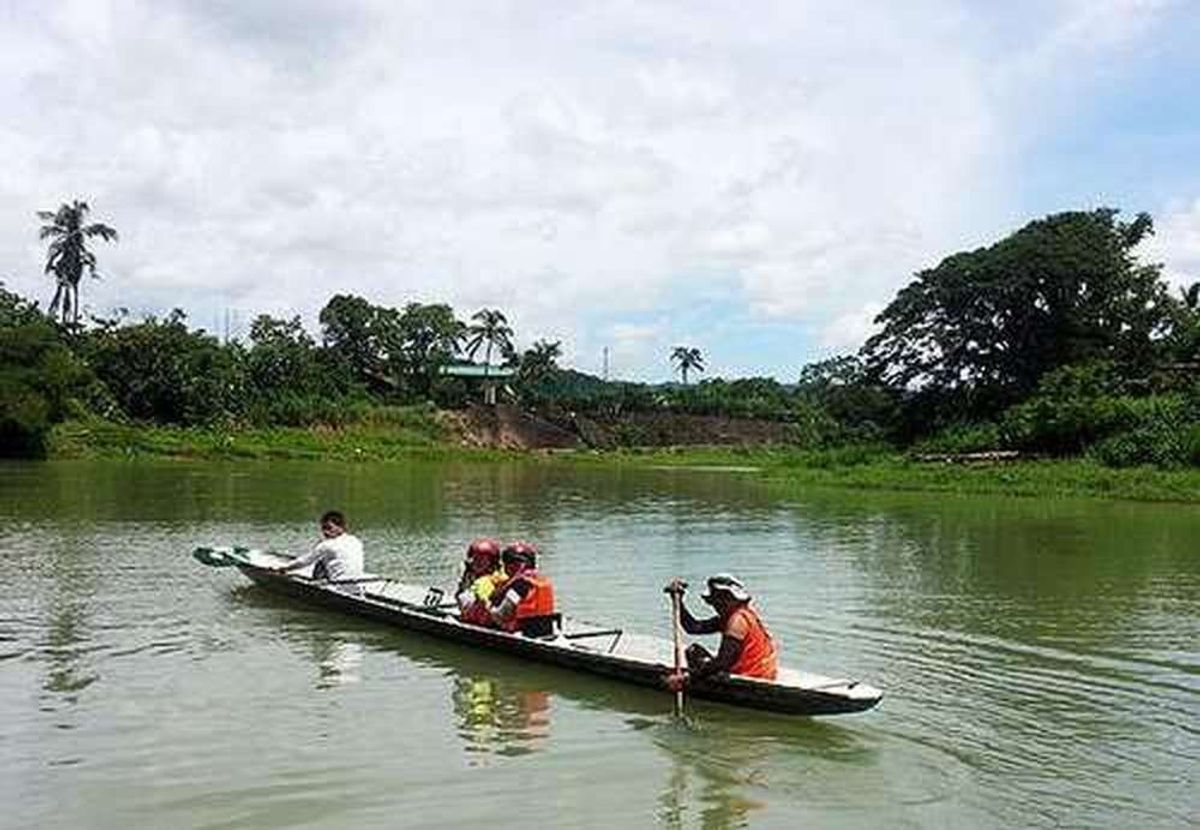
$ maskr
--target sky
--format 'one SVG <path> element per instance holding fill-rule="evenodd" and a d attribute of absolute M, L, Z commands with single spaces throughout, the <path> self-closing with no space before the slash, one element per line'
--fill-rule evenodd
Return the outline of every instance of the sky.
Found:
<path fill-rule="evenodd" d="M 117 244 L 95 243 L 102 278 L 82 286 L 83 307 L 104 317 L 123 307 L 136 316 L 183 308 L 196 327 L 244 334 L 255 314 L 300 315 L 315 333 L 319 308 L 335 293 L 358 294 L 380 305 L 447 301 L 464 318 L 482 307 L 503 309 L 521 347 L 541 338 L 562 341 L 565 364 L 599 375 L 606 351 L 612 378 L 661 382 L 672 376 L 668 353 L 677 344 L 701 349 L 709 377 L 767 375 L 792 383 L 805 363 L 856 350 L 897 290 L 950 253 L 991 243 L 1046 213 L 1106 206 L 1153 215 L 1157 232 L 1141 253 L 1178 286 L 1200 280 L 1200 0 L 1069 0 L 856 2 L 427 2 L 311 0 L 100 0 L 61 2 L 0 1 L 0 281 L 45 305 L 52 294 L 35 212 L 79 197 L 121 234 Z"/>

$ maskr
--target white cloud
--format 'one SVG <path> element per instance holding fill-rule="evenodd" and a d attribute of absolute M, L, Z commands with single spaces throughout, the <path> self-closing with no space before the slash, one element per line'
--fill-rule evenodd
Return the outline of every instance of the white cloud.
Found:
<path fill-rule="evenodd" d="M 762 222 L 742 222 L 728 227 L 714 229 L 709 235 L 704 248 L 715 256 L 733 258 L 758 256 L 767 250 L 772 240 L 772 235 L 769 227 Z"/>
<path fill-rule="evenodd" d="M 1046 13 L 1046 33 L 1001 54 L 979 34 L 990 10 L 965 11 L 954 0 L 831 6 L 813 1 L 755 7 L 652 4 L 422 4 L 305 2 L 110 2 L 14 6 L 0 40 L 0 272 L 24 292 L 45 295 L 33 211 L 80 195 L 123 234 L 120 244 L 97 251 L 108 279 L 84 292 L 94 307 L 172 305 L 313 314 L 333 292 L 359 292 L 379 302 L 450 301 L 463 315 L 485 305 L 505 308 L 527 340 L 544 334 L 591 353 L 604 334 L 586 329 L 588 317 L 675 313 L 712 289 L 735 285 L 743 312 L 801 323 L 850 319 L 889 296 L 916 269 L 1002 225 L 1012 213 L 1012 134 L 1023 134 L 1061 68 L 1109 46 L 1124 48 L 1154 20 L 1155 4 L 1070 2 Z M 636 327 L 611 334 L 625 358 L 657 366 L 662 358 L 634 350 Z"/>
<path fill-rule="evenodd" d="M 635 324 L 622 323 L 612 325 L 609 330 L 610 337 L 619 344 L 659 339 L 665 332 L 665 326 L 661 323 Z"/>
<path fill-rule="evenodd" d="M 1156 219 L 1155 234 L 1142 244 L 1140 252 L 1145 261 L 1162 263 L 1164 276 L 1173 286 L 1186 287 L 1200 280 L 1200 196 L 1190 204 L 1180 203 L 1168 205 Z"/>
<path fill-rule="evenodd" d="M 581 363 L 580 368 L 600 374 L 603 370 L 605 347 L 607 352 L 609 377 L 616 379 L 631 379 L 639 376 L 647 365 L 662 364 L 666 348 L 663 344 L 669 336 L 671 328 L 670 322 L 664 318 L 642 323 L 617 323 L 605 326 L 597 338 L 602 345 L 589 345 L 585 362 Z"/>
<path fill-rule="evenodd" d="M 854 351 L 879 328 L 873 323 L 885 307 L 880 303 L 869 303 L 860 308 L 839 316 L 824 327 L 820 333 L 819 341 L 821 346 L 835 352 Z"/>

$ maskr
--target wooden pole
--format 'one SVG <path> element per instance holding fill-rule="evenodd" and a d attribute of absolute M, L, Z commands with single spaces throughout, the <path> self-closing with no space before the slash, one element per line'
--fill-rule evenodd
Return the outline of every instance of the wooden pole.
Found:
<path fill-rule="evenodd" d="M 681 613 L 682 595 L 687 584 L 677 579 L 667 586 L 666 592 L 671 596 L 671 612 L 674 653 L 674 673 L 677 677 L 682 674 L 684 663 L 684 653 L 682 640 Z M 675 717 L 682 717 L 684 710 L 684 693 L 681 685 L 675 692 Z"/>

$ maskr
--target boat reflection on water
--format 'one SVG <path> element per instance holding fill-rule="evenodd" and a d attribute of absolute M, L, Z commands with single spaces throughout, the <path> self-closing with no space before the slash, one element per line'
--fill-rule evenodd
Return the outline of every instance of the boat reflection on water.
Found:
<path fill-rule="evenodd" d="M 705 728 L 693 720 L 650 730 L 653 742 L 667 754 L 670 764 L 666 784 L 659 796 L 657 819 L 665 827 L 680 828 L 698 825 L 704 828 L 731 828 L 748 826 L 753 814 L 766 806 L 766 801 L 756 796 L 771 787 L 770 769 L 774 748 L 769 743 L 750 735 L 731 740 L 729 735 L 711 734 L 725 731 Z"/>
<path fill-rule="evenodd" d="M 872 739 L 854 729 L 817 720 L 797 720 L 768 715 L 747 716 L 726 707 L 716 706 L 700 710 L 683 721 L 669 720 L 636 724 L 669 759 L 667 782 L 658 799 L 657 822 L 666 827 L 738 828 L 749 826 L 780 792 L 787 792 L 817 814 L 857 809 L 841 791 L 832 794 L 827 785 L 831 779 L 852 780 L 877 767 Z"/>
<path fill-rule="evenodd" d="M 398 633 L 387 647 L 421 663 L 444 668 L 451 685 L 458 734 L 473 766 L 549 750 L 556 719 L 577 719 L 582 711 L 610 719 L 616 715 L 629 731 L 640 734 L 665 763 L 655 811 L 656 824 L 671 828 L 700 827 L 710 830 L 745 827 L 769 817 L 771 803 L 784 791 L 805 803 L 817 815 L 841 815 L 860 809 L 854 793 L 880 789 L 880 782 L 871 778 L 878 766 L 879 743 L 869 730 L 827 721 L 747 711 L 721 704 L 691 701 L 686 719 L 674 719 L 670 695 L 539 664 L 513 660 L 510 656 L 483 653 L 419 635 Z M 828 786 L 831 779 L 861 783 L 844 790 Z"/>
<path fill-rule="evenodd" d="M 326 689 L 361 682 L 361 666 L 363 659 L 363 647 L 361 643 L 347 640 L 334 639 L 314 642 L 314 654 L 317 659 L 319 675 L 318 688 Z"/>
<path fill-rule="evenodd" d="M 311 655 L 317 670 L 316 688 L 329 689 L 360 683 L 366 641 L 362 635 L 367 629 L 348 628 L 337 624 L 325 615 L 309 613 L 297 615 L 295 604 L 253 586 L 239 585 L 231 594 L 231 600 L 261 609 L 278 610 L 281 616 L 271 624 L 271 629 L 286 634 L 286 639 Z"/>
<path fill-rule="evenodd" d="M 658 823 L 669 828 L 682 828 L 695 824 L 690 820 L 693 801 L 698 804 L 698 826 L 712 830 L 747 827 L 753 812 L 764 808 L 765 802 L 746 797 L 743 792 L 748 785 L 737 776 L 716 776 L 709 774 L 703 765 L 690 765 L 677 758 L 673 758 L 667 784 L 659 798 Z"/>
<path fill-rule="evenodd" d="M 453 706 L 459 721 L 458 735 L 463 739 L 466 752 L 476 758 L 472 764 L 480 764 L 487 755 L 515 756 L 533 753 L 544 747 L 550 731 L 551 717 L 551 693 L 541 689 L 518 687 L 493 676 L 461 674 L 453 678 Z"/>
<path fill-rule="evenodd" d="M 472 767 L 549 751 L 556 717 L 576 718 L 590 712 L 611 719 L 614 714 L 631 731 L 645 736 L 647 745 L 664 760 L 665 779 L 657 797 L 656 822 L 667 827 L 733 828 L 759 821 L 780 791 L 788 792 L 819 813 L 857 809 L 861 805 L 849 804 L 846 787 L 831 792 L 828 781 L 861 778 L 877 767 L 878 742 L 869 730 L 819 720 L 748 711 L 717 703 L 688 701 L 688 718 L 675 720 L 669 694 L 450 643 L 419 633 L 378 626 L 368 621 L 324 613 L 300 615 L 293 602 L 249 588 L 245 599 L 287 611 L 289 640 L 305 640 L 319 667 L 322 684 L 357 683 L 364 655 L 389 653 L 441 674 L 448 686 L 457 735 Z M 880 782 L 861 781 L 868 790 Z"/>

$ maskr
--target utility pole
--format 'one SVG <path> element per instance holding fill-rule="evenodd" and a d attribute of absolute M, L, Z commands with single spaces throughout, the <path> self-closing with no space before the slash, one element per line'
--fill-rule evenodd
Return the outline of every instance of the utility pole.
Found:
<path fill-rule="evenodd" d="M 609 378 L 609 349 L 607 345 L 603 349 L 603 379 L 606 383 Z"/>

